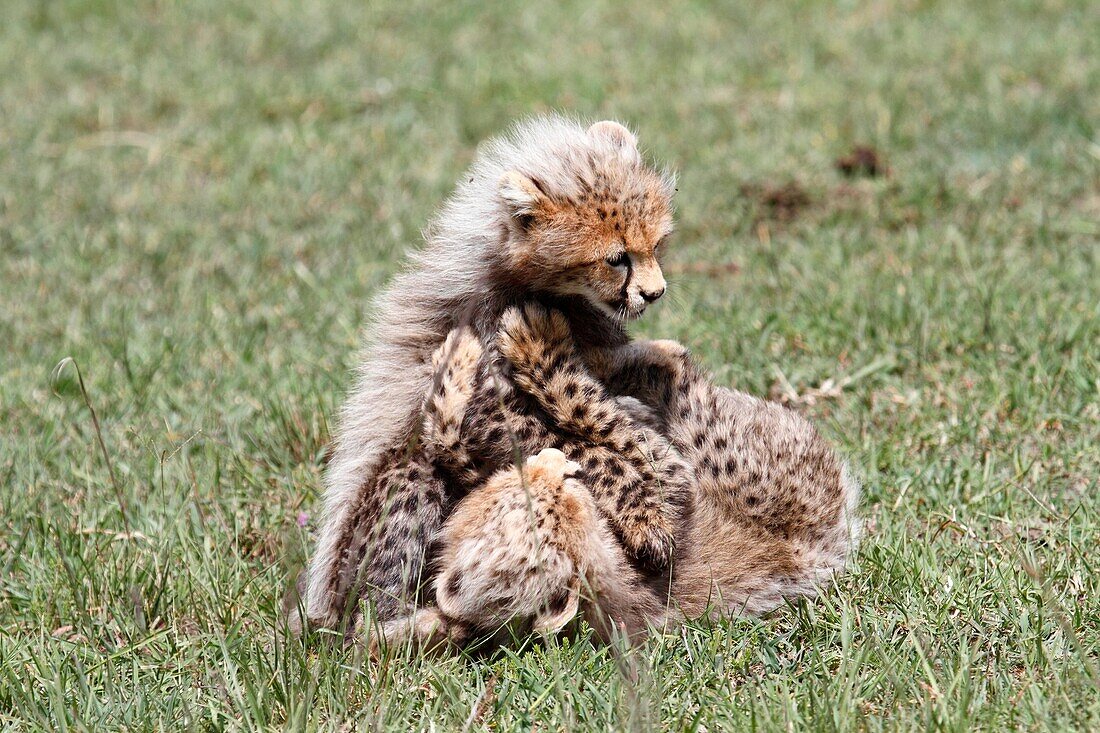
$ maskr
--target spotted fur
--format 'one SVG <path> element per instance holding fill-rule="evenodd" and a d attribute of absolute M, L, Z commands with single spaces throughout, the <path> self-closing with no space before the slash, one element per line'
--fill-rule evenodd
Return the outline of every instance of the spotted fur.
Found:
<path fill-rule="evenodd" d="M 691 521 L 681 525 L 670 588 L 671 599 L 681 614 L 690 618 L 706 613 L 762 613 L 777 607 L 786 597 L 813 595 L 846 565 L 862 528 L 856 512 L 860 488 L 849 468 L 809 422 L 791 410 L 738 391 L 717 386 L 681 345 L 671 341 L 637 342 L 616 349 L 589 351 L 587 364 L 615 393 L 639 400 L 645 408 L 638 413 L 666 437 L 692 469 L 695 477 Z"/>
<path fill-rule="evenodd" d="M 637 425 L 579 359 L 566 318 L 560 313 L 535 304 L 509 310 L 503 315 L 498 340 L 499 349 L 518 388 L 534 399 L 554 430 L 571 437 L 565 444 L 568 456 L 584 465 L 586 481 L 596 497 L 597 504 L 629 552 L 657 569 L 668 565 L 675 545 L 674 522 L 690 490 L 690 473 L 660 435 Z"/>
<path fill-rule="evenodd" d="M 518 466 L 502 469 L 460 503 L 444 524 L 440 538 L 439 571 L 433 584 L 436 603 L 382 626 L 381 633 L 367 636 L 373 652 L 381 651 L 382 641 L 391 646 L 411 642 L 422 648 L 461 647 L 475 641 L 484 642 L 501 635 L 501 631 L 552 634 L 564 628 L 583 608 L 585 617 L 603 620 L 599 605 L 631 610 L 616 626 L 608 624 L 597 627 L 607 639 L 618 630 L 639 632 L 659 611 L 655 594 L 646 595 L 635 570 L 630 567 L 586 487 L 576 477 L 581 468 L 556 449 L 544 449 Z M 650 605 L 638 603 L 639 598 L 650 600 Z"/>
<path fill-rule="evenodd" d="M 633 423 L 630 416 L 580 362 L 567 321 L 561 314 L 533 303 L 506 311 L 491 350 L 485 351 L 473 331 L 461 327 L 451 334 L 437 354 L 441 383 L 428 401 L 422 449 L 446 474 L 448 485 L 462 495 L 475 490 L 488 475 L 548 447 L 558 449 L 579 465 L 579 476 L 588 486 L 601 513 L 629 553 L 656 568 L 667 566 L 674 546 L 673 522 L 680 515 L 691 488 L 691 473 L 662 436 L 651 428 Z"/>

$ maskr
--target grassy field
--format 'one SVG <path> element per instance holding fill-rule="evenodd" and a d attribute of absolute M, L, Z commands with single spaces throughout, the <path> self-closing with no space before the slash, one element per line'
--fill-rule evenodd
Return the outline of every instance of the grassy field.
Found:
<path fill-rule="evenodd" d="M 1094 2 L 890 2 L 714 4 L 684 0 L 648 4 L 337 1 L 4 0 L 0 7 L 0 728 L 14 729 L 458 729 L 1053 730 L 1100 728 L 1100 448 L 1100 5 Z M 520 116 L 553 109 L 630 121 L 654 156 L 680 171 L 679 237 L 668 259 L 672 294 L 636 331 L 686 342 L 722 382 L 787 401 L 816 420 L 865 476 L 868 531 L 854 570 L 816 601 L 713 627 L 696 624 L 620 658 L 585 641 L 538 644 L 487 661 L 400 659 L 379 666 L 350 651 L 308 648 L 277 638 L 279 600 L 309 548 L 330 421 L 345 391 L 368 301 L 419 239 L 418 232 L 482 141 Z M 875 149 L 878 171 L 846 176 L 835 163 L 859 144 Z"/>

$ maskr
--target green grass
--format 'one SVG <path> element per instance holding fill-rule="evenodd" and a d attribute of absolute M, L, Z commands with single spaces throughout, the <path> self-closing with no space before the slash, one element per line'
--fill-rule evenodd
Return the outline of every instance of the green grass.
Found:
<path fill-rule="evenodd" d="M 0 728 L 67 730 L 211 728 L 577 729 L 1052 730 L 1100 728 L 1100 502 L 1100 7 L 1094 2 L 907 2 L 664 4 L 434 2 L 6 0 L 0 6 Z M 318 512 L 321 461 L 332 417 L 347 386 L 367 301 L 388 278 L 482 140 L 521 116 L 554 108 L 631 121 L 654 156 L 680 170 L 679 237 L 670 261 L 671 296 L 637 330 L 686 342 L 724 384 L 791 398 L 844 450 L 865 478 L 868 532 L 854 569 L 818 600 L 785 608 L 765 619 L 690 627 L 621 658 L 581 641 L 534 645 L 489 661 L 401 659 L 379 665 L 343 649 L 307 648 L 277 637 L 279 600 L 311 541 L 297 519 Z M 832 162 L 859 142 L 877 147 L 892 169 L 887 177 L 845 180 Z M 768 190 L 797 185 L 805 204 L 777 211 Z"/>

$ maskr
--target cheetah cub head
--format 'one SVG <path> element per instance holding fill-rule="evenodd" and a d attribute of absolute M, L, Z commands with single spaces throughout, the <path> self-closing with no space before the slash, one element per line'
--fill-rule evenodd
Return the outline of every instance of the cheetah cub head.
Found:
<path fill-rule="evenodd" d="M 513 272 L 535 289 L 561 296 L 582 298 L 613 319 L 636 319 L 665 292 L 666 284 L 658 259 L 673 227 L 672 207 L 673 177 L 645 165 L 633 134 L 619 123 L 605 120 L 570 138 L 548 142 L 545 154 L 522 169 L 507 170 L 498 181 L 498 196 L 506 218 L 506 249 Z"/>

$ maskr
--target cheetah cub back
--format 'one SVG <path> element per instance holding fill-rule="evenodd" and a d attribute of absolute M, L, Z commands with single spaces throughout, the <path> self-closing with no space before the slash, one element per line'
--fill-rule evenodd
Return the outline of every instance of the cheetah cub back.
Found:
<path fill-rule="evenodd" d="M 581 468 L 558 450 L 549 448 L 527 459 L 522 468 L 504 468 L 460 503 L 441 531 L 440 572 L 435 583 L 435 600 L 442 615 L 484 629 L 505 624 L 513 619 L 529 617 L 533 631 L 551 633 L 559 630 L 578 612 L 581 578 L 590 570 L 591 558 L 587 548 L 600 533 L 592 497 L 574 477 Z"/>

